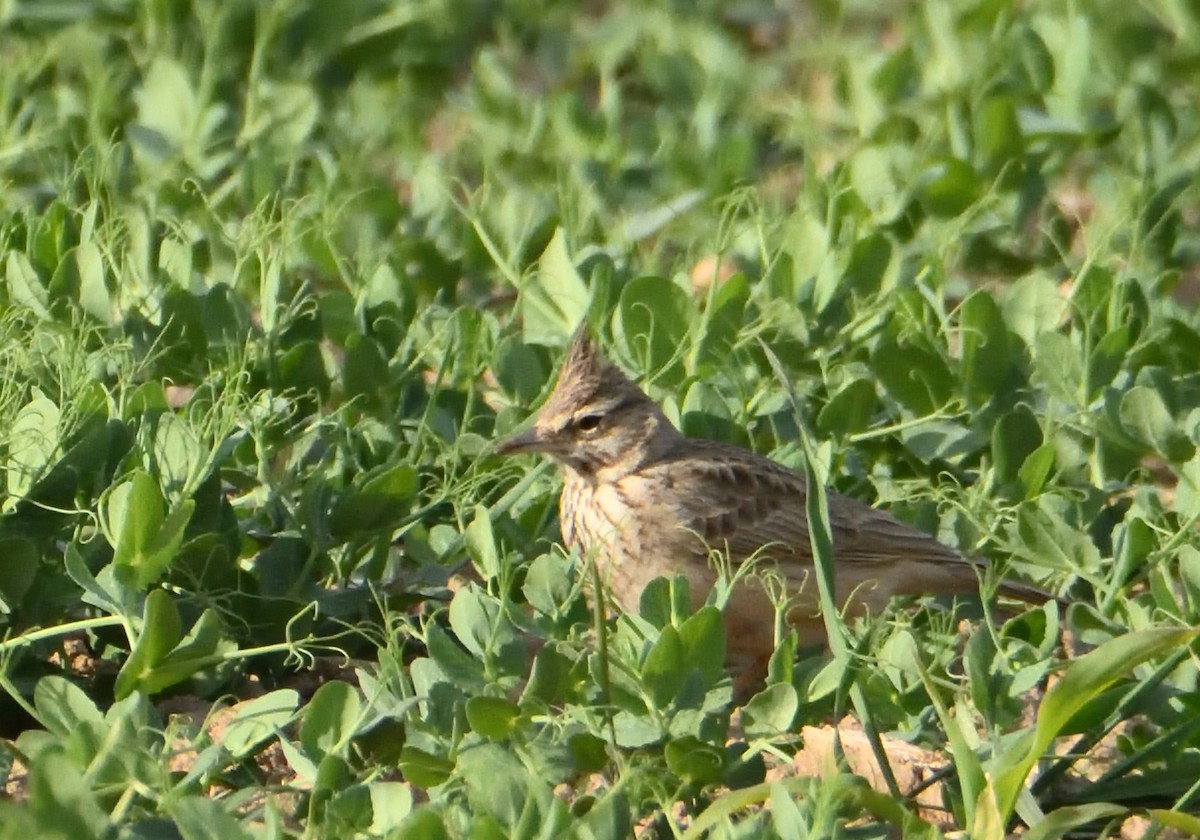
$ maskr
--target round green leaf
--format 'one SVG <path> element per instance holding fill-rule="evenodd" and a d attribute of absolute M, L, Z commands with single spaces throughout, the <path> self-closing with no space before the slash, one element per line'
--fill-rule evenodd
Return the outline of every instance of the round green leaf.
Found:
<path fill-rule="evenodd" d="M 491 740 L 503 740 L 511 734 L 520 716 L 520 709 L 517 705 L 499 697 L 477 696 L 468 699 L 464 709 L 469 723 L 474 731 Z"/>
<path fill-rule="evenodd" d="M 983 183 L 969 164 L 956 158 L 945 157 L 931 161 L 917 177 L 917 197 L 927 212 L 932 216 L 949 217 L 960 215 L 979 200 L 983 192 Z"/>
<path fill-rule="evenodd" d="M 992 454 L 995 474 L 1001 483 L 1008 483 L 1017 479 L 1019 470 L 1028 458 L 1043 443 L 1043 434 L 1041 428 L 1033 414 L 1027 409 L 1020 408 L 1000 417 L 993 429 L 992 442 Z"/>
<path fill-rule="evenodd" d="M 671 702 L 679 691 L 690 669 L 685 659 L 684 649 L 679 633 L 674 626 L 668 625 L 662 628 L 659 638 L 651 648 L 642 667 L 643 682 L 655 704 L 661 707 Z"/>
<path fill-rule="evenodd" d="M 35 544 L 21 537 L 0 538 L 0 613 L 9 614 L 19 607 L 24 596 L 33 582 L 39 566 L 40 554 Z"/>
<path fill-rule="evenodd" d="M 650 373 L 665 387 L 679 384 L 684 377 L 680 350 L 694 316 L 691 298 L 678 286 L 666 278 L 645 275 L 630 282 L 622 290 L 613 319 L 613 336 L 623 356 L 632 362 L 637 369 Z"/>
<path fill-rule="evenodd" d="M 724 764 L 724 751 L 716 746 L 701 741 L 693 736 L 685 736 L 670 740 L 665 746 L 664 753 L 668 768 L 675 774 L 686 781 L 699 785 L 713 784 L 721 780 Z"/>
<path fill-rule="evenodd" d="M 880 406 L 874 383 L 866 379 L 855 379 L 836 392 L 817 415 L 817 428 L 824 435 L 843 437 L 866 429 Z"/>
<path fill-rule="evenodd" d="M 309 758 L 331 755 L 339 751 L 353 736 L 361 716 L 361 705 L 357 694 L 352 686 L 341 680 L 334 680 L 321 685 L 303 710 L 303 719 L 300 729 L 300 740 Z"/>
<path fill-rule="evenodd" d="M 569 736 L 568 745 L 576 770 L 580 773 L 584 774 L 597 772 L 607 766 L 609 759 L 607 742 L 592 733 L 580 732 Z"/>
<path fill-rule="evenodd" d="M 326 371 L 324 357 L 317 341 L 302 341 L 283 354 L 278 363 L 279 379 L 280 386 L 304 394 L 315 392 L 320 399 L 328 398 L 330 381 Z"/>
<path fill-rule="evenodd" d="M 799 700 L 795 689 L 791 684 L 777 683 L 765 688 L 747 702 L 742 711 L 743 731 L 747 739 L 759 737 L 776 737 L 790 729 L 799 707 Z"/>
<path fill-rule="evenodd" d="M 346 338 L 343 368 L 343 385 L 347 397 L 363 396 L 374 397 L 388 385 L 388 364 L 381 347 L 373 338 L 356 333 L 352 333 Z"/>
<path fill-rule="evenodd" d="M 548 553 L 540 555 L 529 564 L 522 589 L 523 594 L 530 605 L 539 613 L 549 616 L 557 616 L 566 606 L 573 589 L 568 569 L 569 560 L 562 556 Z"/>
<path fill-rule="evenodd" d="M 715 606 L 707 605 L 688 618 L 679 626 L 678 633 L 683 652 L 683 661 L 689 666 L 699 670 L 707 686 L 712 686 L 723 677 L 726 646 L 725 630 L 721 611 Z"/>
<path fill-rule="evenodd" d="M 271 738 L 292 720 L 299 701 L 299 694 L 291 689 L 279 689 L 262 696 L 235 704 L 231 709 L 234 716 L 220 736 L 220 743 L 237 759 L 250 755 L 257 749 L 258 745 Z"/>
<path fill-rule="evenodd" d="M 992 399 L 1006 379 L 1013 364 L 1009 333 L 999 306 L 989 293 L 979 290 L 966 297 L 959 309 L 960 348 L 960 371 L 963 390 L 970 404 L 977 406 L 984 405 Z"/>

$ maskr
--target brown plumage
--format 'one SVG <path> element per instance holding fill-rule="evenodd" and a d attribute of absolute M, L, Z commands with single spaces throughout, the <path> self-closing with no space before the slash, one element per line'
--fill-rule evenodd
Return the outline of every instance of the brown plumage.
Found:
<path fill-rule="evenodd" d="M 581 326 L 571 342 L 555 388 L 530 428 L 498 444 L 500 453 L 537 452 L 560 463 L 565 481 L 559 507 L 563 540 L 596 562 L 613 598 L 624 610 L 636 610 L 642 590 L 653 578 L 683 573 L 689 580 L 694 606 L 704 601 L 718 576 L 710 550 L 724 551 L 735 565 L 755 556 L 762 571 L 773 568 L 786 583 L 789 597 L 787 618 L 805 645 L 824 641 L 805 510 L 806 486 L 803 476 L 767 458 L 730 444 L 686 438 L 669 422 L 658 406 L 615 366 L 604 359 Z M 834 550 L 836 599 L 852 614 L 879 610 L 895 595 L 952 594 L 978 591 L 976 564 L 922 532 L 863 502 L 830 492 L 828 505 Z M 737 584 L 724 608 L 729 664 L 736 669 L 760 669 L 774 648 L 775 611 L 761 579 L 753 574 Z M 1005 585 L 1001 591 L 1025 600 L 1049 597 L 1021 585 Z"/>

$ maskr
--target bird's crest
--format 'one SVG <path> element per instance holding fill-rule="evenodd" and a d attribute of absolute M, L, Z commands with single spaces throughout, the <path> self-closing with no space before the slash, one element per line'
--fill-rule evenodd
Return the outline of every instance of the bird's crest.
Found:
<path fill-rule="evenodd" d="M 563 412 L 568 413 L 581 406 L 609 396 L 640 394 L 640 389 L 615 365 L 607 360 L 590 337 L 585 321 L 574 333 L 561 366 L 557 383 L 542 411 L 543 416 Z"/>

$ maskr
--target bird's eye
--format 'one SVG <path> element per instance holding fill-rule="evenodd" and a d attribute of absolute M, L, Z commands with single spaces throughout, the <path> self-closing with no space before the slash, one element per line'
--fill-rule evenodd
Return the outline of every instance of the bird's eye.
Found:
<path fill-rule="evenodd" d="M 602 422 L 602 416 L 598 414 L 586 414 L 575 419 L 575 425 L 578 430 L 582 432 L 592 432 L 597 430 L 600 426 Z"/>

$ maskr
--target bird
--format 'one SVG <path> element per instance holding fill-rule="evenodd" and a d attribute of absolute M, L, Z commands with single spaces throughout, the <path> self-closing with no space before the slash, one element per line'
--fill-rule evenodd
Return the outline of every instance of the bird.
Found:
<path fill-rule="evenodd" d="M 558 519 L 564 544 L 595 563 L 606 591 L 624 612 L 637 611 L 643 589 L 654 579 L 682 574 L 688 580 L 693 609 L 705 602 L 719 575 L 714 549 L 736 568 L 754 558 L 755 568 L 773 569 L 786 586 L 786 622 L 796 633 L 800 648 L 826 644 L 806 515 L 807 484 L 803 475 L 776 461 L 733 444 L 684 436 L 668 419 L 659 405 L 619 368 L 605 358 L 591 337 L 585 320 L 571 338 L 554 387 L 530 426 L 496 443 L 499 455 L 535 453 L 557 462 L 563 477 Z M 980 563 L 888 513 L 859 500 L 829 490 L 827 498 L 834 558 L 834 597 L 847 617 L 880 611 L 893 596 L 978 593 Z M 723 605 L 727 668 L 746 674 L 762 674 L 777 643 L 775 602 L 767 574 L 740 575 Z M 1054 597 L 1020 583 L 1002 582 L 1000 592 L 1025 602 Z"/>

